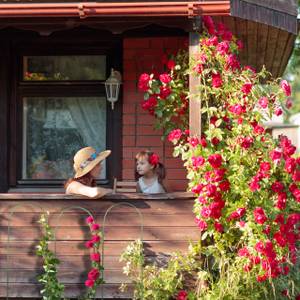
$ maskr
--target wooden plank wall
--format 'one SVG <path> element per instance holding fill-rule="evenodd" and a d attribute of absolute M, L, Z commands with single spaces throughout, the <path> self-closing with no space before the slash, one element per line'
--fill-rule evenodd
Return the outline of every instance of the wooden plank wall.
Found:
<path fill-rule="evenodd" d="M 235 17 L 214 17 L 214 21 L 217 23 L 224 23 L 233 33 L 236 36 L 243 42 L 244 48 L 240 53 L 240 57 L 242 65 L 248 65 L 255 68 L 259 72 L 263 66 L 276 78 L 282 75 L 285 69 L 292 51 L 296 37 L 296 35 L 280 29 L 260 23 Z"/>
<path fill-rule="evenodd" d="M 91 211 L 97 222 L 102 223 L 103 217 L 107 209 L 112 205 L 121 202 L 117 200 L 44 200 L 9 200 L 0 202 L 0 297 L 6 297 L 7 293 L 6 284 L 7 277 L 6 268 L 8 268 L 9 282 L 8 297 L 13 298 L 39 298 L 39 291 L 36 277 L 41 271 L 41 260 L 35 256 L 35 248 L 41 234 L 41 230 L 37 221 L 42 210 L 49 211 L 50 215 L 49 221 L 52 226 L 57 226 L 57 254 L 61 262 L 59 269 L 59 278 L 66 286 L 66 298 L 77 298 L 84 289 L 84 282 L 90 265 L 89 256 L 89 250 L 84 247 L 84 242 L 90 238 L 89 230 L 85 223 L 86 214 L 77 209 L 68 210 L 58 222 L 58 216 L 65 207 L 81 206 Z M 199 232 L 195 225 L 192 211 L 193 199 L 153 200 L 134 199 L 129 201 L 139 209 L 143 216 L 145 249 L 148 257 L 152 259 L 166 255 L 178 250 L 187 251 L 187 240 L 196 240 L 199 236 Z M 119 206 L 114 209 L 108 217 L 105 232 L 105 249 L 104 253 L 105 277 L 106 283 L 103 288 L 104 298 L 130 298 L 130 292 L 122 294 L 119 290 L 120 283 L 129 281 L 122 272 L 122 265 L 119 261 L 120 254 L 129 242 L 140 237 L 140 220 L 134 209 L 129 207 Z M 10 232 L 10 242 L 8 243 L 7 229 L 8 221 L 11 225 Z M 98 294 L 99 298 L 101 294 L 100 288 Z M 54 243 L 50 246 L 54 249 Z"/>

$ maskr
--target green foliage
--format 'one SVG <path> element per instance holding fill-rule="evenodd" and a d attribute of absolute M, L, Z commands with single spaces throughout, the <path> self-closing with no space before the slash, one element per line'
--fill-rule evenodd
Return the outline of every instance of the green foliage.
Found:
<path fill-rule="evenodd" d="M 296 149 L 288 138 L 283 136 L 276 140 L 268 132 L 262 123 L 274 115 L 282 115 L 282 109 L 288 109 L 291 89 L 287 80 L 274 79 L 264 68 L 257 72 L 248 66 L 242 67 L 237 56 L 242 44 L 221 24 L 214 24 L 210 17 L 203 17 L 206 29 L 200 37 L 198 49 L 193 58 L 187 71 L 182 70 L 184 75 L 191 74 L 197 83 L 194 95 L 187 94 L 190 102 L 201 98 L 201 106 L 202 136 L 189 136 L 185 127 L 177 121 L 167 128 L 178 126 L 168 134 L 168 139 L 174 143 L 174 156 L 181 156 L 187 171 L 189 188 L 195 195 L 194 211 L 199 229 L 202 234 L 201 258 L 198 262 L 201 270 L 196 273 L 206 282 L 197 295 L 198 299 L 210 300 L 215 299 L 228 299 L 232 300 L 249 299 L 282 299 L 287 296 L 299 298 L 299 275 L 292 271 L 298 269 L 299 242 L 300 160 L 294 156 Z M 143 74 L 140 78 L 139 87 L 146 93 L 152 92 L 152 75 Z M 172 89 L 173 68 L 170 73 L 160 75 L 160 80 L 163 87 Z M 156 290 L 152 283 L 158 281 L 163 271 L 156 272 L 155 268 L 154 276 L 148 275 L 146 281 L 152 278 L 150 291 Z M 163 292 L 167 300 L 175 296 L 177 285 Z M 151 112 L 156 112 L 157 102 L 151 101 Z M 165 269 L 173 275 L 180 274 L 176 272 L 169 266 Z M 173 276 L 171 283 L 183 284 L 182 280 L 177 281 Z M 162 281 L 163 288 L 168 282 L 168 277 Z M 157 119 L 165 117 L 156 114 Z M 164 122 L 175 122 L 169 119 Z"/>
<path fill-rule="evenodd" d="M 59 260 L 57 259 L 55 255 L 49 248 L 49 244 L 54 238 L 52 230 L 48 223 L 48 214 L 42 214 L 39 220 L 43 230 L 43 236 L 38 245 L 36 251 L 37 255 L 41 257 L 43 261 L 43 273 L 38 277 L 38 281 L 42 284 L 43 287 L 41 291 L 42 296 L 44 300 L 55 300 L 64 299 L 63 295 L 64 293 L 64 288 L 63 284 L 59 283 L 57 276 L 57 268 L 59 264 Z"/>
<path fill-rule="evenodd" d="M 172 299 L 181 290 L 190 289 L 186 299 L 191 300 L 197 299 L 196 295 L 197 291 L 196 288 L 199 283 L 198 276 L 198 272 L 200 269 L 199 258 L 200 249 L 199 245 L 190 245 L 188 253 L 184 255 L 180 253 L 173 254 L 168 261 L 167 265 L 164 267 L 159 266 L 154 263 L 147 262 L 143 251 L 143 245 L 141 241 L 137 240 L 129 245 L 121 255 L 121 261 L 127 263 L 123 270 L 126 275 L 131 279 L 134 286 L 134 299 L 157 300 L 165 300 Z M 123 285 L 123 289 L 125 289 L 127 285 Z"/>

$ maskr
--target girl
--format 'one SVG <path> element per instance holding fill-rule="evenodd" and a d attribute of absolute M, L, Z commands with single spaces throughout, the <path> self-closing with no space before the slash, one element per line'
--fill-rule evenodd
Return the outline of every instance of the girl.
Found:
<path fill-rule="evenodd" d="M 81 149 L 75 154 L 74 159 L 74 165 L 73 165 L 75 173 L 74 177 L 69 179 L 65 185 L 66 194 L 72 194 L 83 195 L 92 198 L 99 198 L 113 191 L 111 189 L 101 188 L 96 186 L 96 179 L 99 175 L 101 171 L 101 163 L 106 157 L 110 155 L 111 151 L 107 150 L 97 154 L 94 148 L 90 147 L 86 147 Z"/>
<path fill-rule="evenodd" d="M 166 191 L 164 187 L 162 182 L 165 177 L 165 169 L 162 163 L 160 163 L 158 155 L 150 151 L 142 151 L 137 154 L 135 159 L 136 161 L 136 169 L 135 176 L 137 181 L 138 179 L 137 186 L 137 192 L 140 192 L 148 194 L 165 193 Z"/>

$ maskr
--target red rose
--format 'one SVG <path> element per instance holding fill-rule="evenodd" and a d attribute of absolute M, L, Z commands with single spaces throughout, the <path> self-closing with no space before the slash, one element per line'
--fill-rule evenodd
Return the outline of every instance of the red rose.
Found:
<path fill-rule="evenodd" d="M 212 73 L 212 85 L 214 88 L 218 88 L 222 86 L 223 83 L 220 73 Z"/>
<path fill-rule="evenodd" d="M 172 79 L 169 74 L 164 73 L 166 74 L 161 74 L 159 77 L 160 81 L 166 84 L 168 84 Z"/>
<path fill-rule="evenodd" d="M 92 224 L 94 222 L 94 218 L 91 216 L 90 216 L 86 218 L 86 223 L 88 224 Z"/>
<path fill-rule="evenodd" d="M 161 86 L 160 89 L 160 95 L 159 93 L 160 98 L 165 99 L 172 93 L 172 89 L 171 91 L 170 87 L 165 86 Z"/>
<path fill-rule="evenodd" d="M 92 230 L 95 231 L 100 229 L 100 225 L 96 223 L 94 224 L 92 224 L 91 227 Z"/>
<path fill-rule="evenodd" d="M 278 116 L 282 115 L 283 112 L 281 108 L 277 107 L 278 108 L 275 108 L 274 112 L 276 116 Z"/>
<path fill-rule="evenodd" d="M 97 262 L 101 261 L 100 260 L 100 254 L 98 253 L 92 253 L 90 256 L 91 260 Z"/>
<path fill-rule="evenodd" d="M 264 172 L 266 172 L 270 170 L 271 168 L 271 166 L 269 162 L 263 162 L 261 163 L 260 164 L 260 170 Z"/>
<path fill-rule="evenodd" d="M 94 241 L 92 240 L 90 240 L 85 243 L 86 248 L 93 248 L 94 244 Z"/>
<path fill-rule="evenodd" d="M 190 144 L 192 147 L 196 147 L 199 143 L 199 139 L 196 137 L 191 137 L 189 138 L 188 139 L 188 140 Z"/>
<path fill-rule="evenodd" d="M 94 268 L 92 268 L 88 274 L 88 279 L 95 281 L 98 279 L 100 274 L 98 269 Z"/>
<path fill-rule="evenodd" d="M 197 224 L 199 229 L 201 230 L 199 231 L 205 231 L 207 228 L 207 224 L 204 220 L 196 218 L 195 220 Z"/>
<path fill-rule="evenodd" d="M 293 180 L 297 182 L 299 182 L 300 180 L 300 170 L 297 170 L 293 173 L 292 178 Z"/>
<path fill-rule="evenodd" d="M 198 73 L 198 74 L 202 74 L 202 73 L 204 69 L 204 68 L 203 64 L 198 64 L 194 67 L 194 71 Z"/>
<path fill-rule="evenodd" d="M 219 154 L 213 154 L 208 157 L 208 161 L 213 168 L 219 168 L 222 164 L 222 156 Z"/>
<path fill-rule="evenodd" d="M 274 161 L 276 161 L 280 159 L 282 155 L 282 154 L 281 152 L 277 150 L 274 150 L 270 152 L 270 158 Z"/>
<path fill-rule="evenodd" d="M 206 146 L 207 148 L 207 142 L 205 138 L 201 138 L 200 142 L 201 146 L 205 148 Z"/>
<path fill-rule="evenodd" d="M 215 185 L 211 184 L 207 184 L 205 188 L 206 188 L 207 196 L 209 197 L 213 197 L 215 194 L 217 190 L 217 187 Z"/>
<path fill-rule="evenodd" d="M 222 33 L 222 39 L 226 41 L 231 41 L 232 40 L 232 36 L 233 36 L 232 32 L 231 32 L 228 30 L 227 29 L 224 33 L 223 35 Z"/>
<path fill-rule="evenodd" d="M 265 130 L 263 129 L 265 128 L 260 125 L 256 125 L 254 128 L 254 133 L 259 135 L 264 133 Z"/>
<path fill-rule="evenodd" d="M 220 233 L 223 233 L 224 229 L 223 230 L 223 225 L 221 223 L 217 222 L 215 222 L 214 225 L 216 231 Z"/>
<path fill-rule="evenodd" d="M 263 274 L 265 275 L 258 275 L 256 278 L 257 282 L 261 282 L 266 281 L 267 277 L 267 274 Z"/>
<path fill-rule="evenodd" d="M 255 221 L 259 224 L 264 224 L 266 222 L 267 218 L 265 214 L 263 209 L 261 207 L 257 207 L 254 211 L 254 215 Z"/>
<path fill-rule="evenodd" d="M 264 109 L 268 107 L 268 98 L 266 97 L 262 97 L 258 100 L 258 104 Z"/>
<path fill-rule="evenodd" d="M 260 253 L 264 253 L 265 249 L 264 245 L 262 241 L 260 241 L 256 243 L 255 247 L 254 247 L 257 252 Z"/>
<path fill-rule="evenodd" d="M 290 174 L 292 174 L 294 171 L 296 167 L 296 160 L 293 158 L 287 158 L 285 164 L 285 170 Z"/>
<path fill-rule="evenodd" d="M 279 246 L 281 247 L 285 247 L 287 243 L 287 242 L 284 238 L 281 232 L 276 232 L 273 237 L 274 237 L 274 238 Z"/>
<path fill-rule="evenodd" d="M 259 179 L 258 181 L 257 177 L 253 177 L 250 183 L 249 184 L 250 190 L 253 192 L 259 189 L 260 188 Z"/>
<path fill-rule="evenodd" d="M 240 218 L 244 216 L 246 212 L 246 209 L 244 208 L 238 208 L 236 211 L 238 215 Z"/>
<path fill-rule="evenodd" d="M 220 141 L 218 138 L 214 137 L 214 139 L 213 137 L 211 141 L 214 146 L 218 145 Z"/>
<path fill-rule="evenodd" d="M 276 193 L 277 193 L 281 192 L 284 188 L 284 186 L 281 182 L 277 181 L 275 182 L 271 185 L 271 187 L 272 191 Z"/>
<path fill-rule="evenodd" d="M 219 186 L 220 190 L 224 192 L 230 190 L 230 182 L 228 180 L 224 180 L 226 181 L 220 182 Z"/>
<path fill-rule="evenodd" d="M 240 115 L 246 112 L 246 110 L 245 106 L 243 106 L 239 104 L 236 104 L 232 106 L 229 106 L 229 111 L 237 115 Z"/>
<path fill-rule="evenodd" d="M 209 46 L 217 46 L 218 44 L 218 38 L 215 36 L 212 37 L 206 40 L 206 45 Z"/>
<path fill-rule="evenodd" d="M 192 165 L 197 168 L 201 166 L 205 163 L 205 159 L 201 156 L 197 157 L 193 157 L 191 158 L 192 160 Z"/>
<path fill-rule="evenodd" d="M 89 287 L 90 288 L 94 286 L 95 281 L 91 280 L 86 280 L 85 282 L 85 286 Z"/>
<path fill-rule="evenodd" d="M 141 75 L 139 79 L 138 86 L 138 87 L 141 91 L 146 92 L 148 91 L 149 87 L 149 83 L 150 79 L 151 79 L 149 74 L 144 73 L 142 74 Z"/>
<path fill-rule="evenodd" d="M 187 300 L 187 296 L 188 296 L 187 292 L 183 290 L 182 290 L 178 292 L 176 300 Z"/>
<path fill-rule="evenodd" d="M 224 41 L 222 42 L 221 42 L 218 44 L 216 49 L 219 54 L 225 56 L 223 55 L 227 54 L 230 48 L 229 43 L 228 41 Z"/>
<path fill-rule="evenodd" d="M 226 64 L 225 68 L 226 70 L 230 68 L 234 71 L 235 70 L 239 69 L 240 67 L 240 63 L 238 59 L 235 54 L 231 54 L 226 57 Z"/>
<path fill-rule="evenodd" d="M 168 139 L 170 142 L 177 141 L 181 138 L 182 134 L 182 131 L 179 129 L 175 129 L 171 131 L 168 136 Z"/>
<path fill-rule="evenodd" d="M 206 15 L 202 17 L 202 20 L 206 28 L 213 27 L 214 27 L 214 23 L 212 17 Z"/>
<path fill-rule="evenodd" d="M 167 63 L 167 65 L 168 69 L 172 70 L 175 66 L 176 65 L 174 61 L 175 60 L 169 60 Z"/>
<path fill-rule="evenodd" d="M 242 50 L 244 47 L 243 42 L 241 40 L 237 40 L 237 43 L 236 41 L 239 50 Z"/>
<path fill-rule="evenodd" d="M 92 238 L 93 243 L 97 243 L 100 242 L 100 236 L 98 235 L 93 235 Z"/>
<path fill-rule="evenodd" d="M 286 96 L 290 96 L 291 94 L 291 87 L 287 81 L 286 80 L 282 80 L 284 81 L 281 81 L 280 86 L 284 92 Z"/>
<path fill-rule="evenodd" d="M 246 248 L 248 247 L 244 247 L 238 250 L 238 255 L 242 257 L 248 257 L 250 254 L 248 249 Z"/>
<path fill-rule="evenodd" d="M 287 109 L 290 109 L 293 105 L 293 100 L 290 98 L 289 97 L 286 101 L 285 105 Z"/>
<path fill-rule="evenodd" d="M 241 147 L 245 149 L 249 149 L 253 143 L 254 141 L 255 140 L 251 137 L 245 137 L 247 138 L 243 138 L 241 142 Z"/>
<path fill-rule="evenodd" d="M 242 86 L 241 91 L 245 94 L 243 95 L 248 95 L 250 93 L 253 86 L 253 84 L 251 83 L 246 83 Z"/>

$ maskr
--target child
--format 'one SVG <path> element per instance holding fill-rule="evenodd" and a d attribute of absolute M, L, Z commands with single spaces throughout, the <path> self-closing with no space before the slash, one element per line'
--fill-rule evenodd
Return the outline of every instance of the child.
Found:
<path fill-rule="evenodd" d="M 112 190 L 110 189 L 98 187 L 96 185 L 96 179 L 99 175 L 101 171 L 101 163 L 104 159 L 110 155 L 111 151 L 107 150 L 100 153 L 96 153 L 95 149 L 91 147 L 86 147 L 81 149 L 75 154 L 74 159 L 74 167 L 75 175 L 66 182 L 65 187 L 67 194 L 74 194 L 87 196 L 91 198 L 99 198 L 103 196 L 112 192 Z"/>
<path fill-rule="evenodd" d="M 165 177 L 165 168 L 161 162 L 160 164 L 158 155 L 150 151 L 142 151 L 137 154 L 135 159 L 136 161 L 136 169 L 135 176 L 137 181 L 138 179 L 137 186 L 137 191 L 147 194 L 165 193 L 166 192 L 162 182 Z"/>

